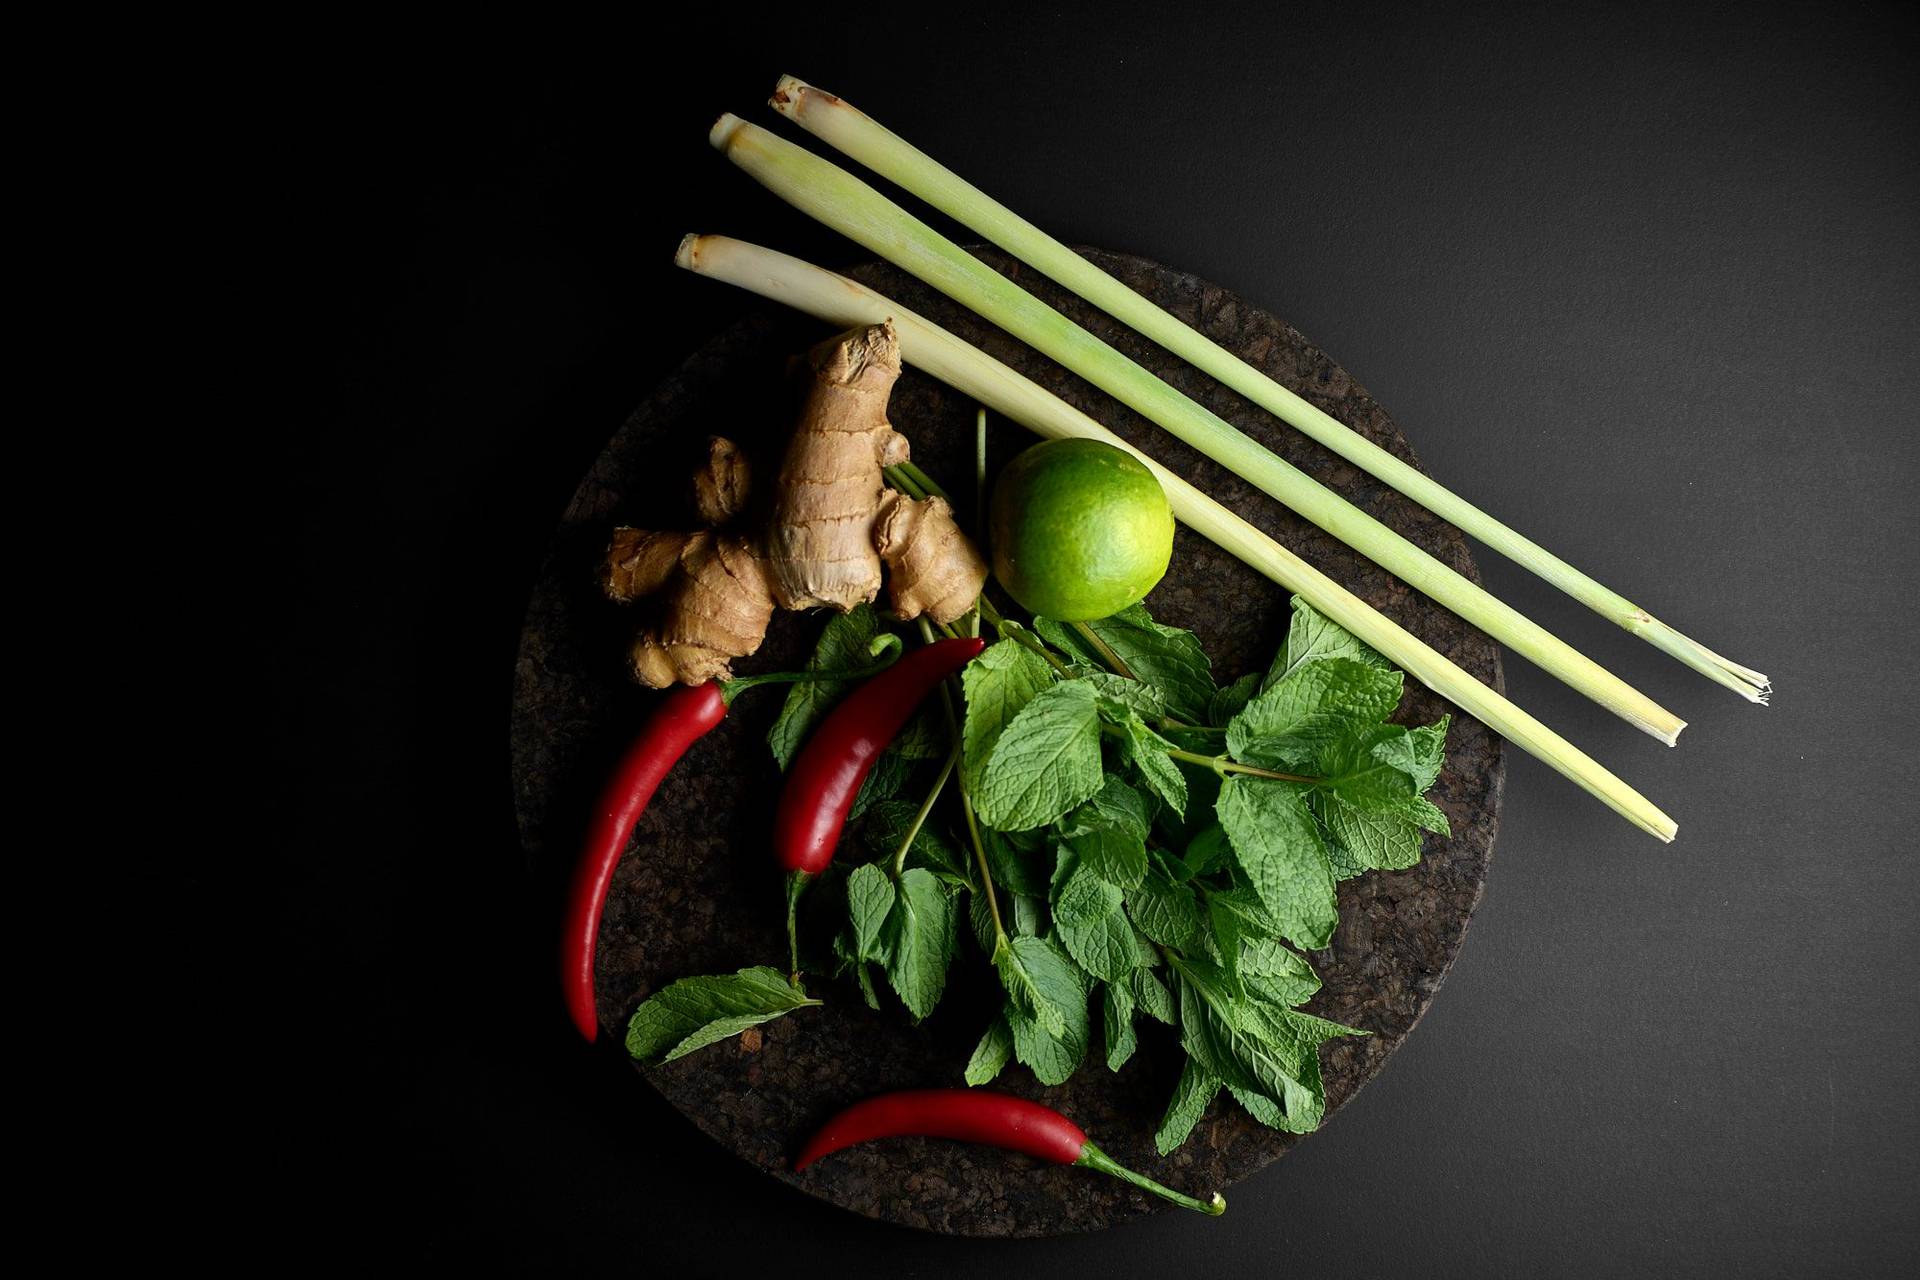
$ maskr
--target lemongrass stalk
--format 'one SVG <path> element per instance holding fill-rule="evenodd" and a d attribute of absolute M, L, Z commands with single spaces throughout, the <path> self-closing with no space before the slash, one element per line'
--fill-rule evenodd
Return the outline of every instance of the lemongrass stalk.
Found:
<path fill-rule="evenodd" d="M 1313 405 L 1022 218 L 844 101 L 790 76 L 782 76 L 770 101 L 775 109 L 843 153 L 913 194 L 1361 468 L 1619 625 L 1724 686 L 1757 703 L 1767 703 L 1771 691 L 1767 677 L 1727 659 L 1682 634 Z"/>
<path fill-rule="evenodd" d="M 738 166 L 794 206 L 894 262 L 1138 411 L 1556 677 L 1670 746 L 1686 723 L 1590 659 L 1092 335 L 834 164 L 739 118 L 724 115 L 711 132 L 712 142 Z"/>
<path fill-rule="evenodd" d="M 676 264 L 786 304 L 838 327 L 892 322 L 906 361 L 980 403 L 1044 437 L 1099 439 L 1128 451 L 1150 468 L 1164 489 L 1178 519 L 1355 634 L 1419 681 L 1522 749 L 1534 755 L 1642 829 L 1668 842 L 1677 833 L 1674 821 L 1627 784 L 1529 714 L 1344 589 L 1340 585 L 1126 441 L 1030 379 L 865 286 L 792 257 L 724 236 L 687 236 L 678 248 Z"/>

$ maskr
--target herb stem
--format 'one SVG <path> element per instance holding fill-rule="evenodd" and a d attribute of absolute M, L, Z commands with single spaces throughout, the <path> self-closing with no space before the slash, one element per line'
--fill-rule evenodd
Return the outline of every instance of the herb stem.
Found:
<path fill-rule="evenodd" d="M 1220 774 L 1237 773 L 1269 779 L 1312 785 L 1322 784 L 1325 779 L 1282 772 L 1240 763 L 1223 754 L 1211 756 L 1176 748 L 1168 747 L 1160 749 L 1171 758 L 1206 767 Z M 1125 730 L 1117 726 L 1102 724 L 1102 731 L 1110 736 L 1125 737 Z"/>
<path fill-rule="evenodd" d="M 994 956 L 998 956 L 1007 944 L 1007 937 L 998 904 L 994 885 L 978 823 L 963 773 L 956 783 L 969 835 L 980 871 L 982 889 L 994 927 L 995 939 Z M 940 687 L 942 703 L 955 744 L 954 761 L 958 760 L 962 747 L 960 723 L 947 682 Z"/>
<path fill-rule="evenodd" d="M 934 805 L 942 793 L 959 760 L 961 745 L 957 738 L 942 767 L 940 772 L 899 843 L 893 858 L 893 877 L 897 881 L 903 873 L 905 857 L 924 825 Z"/>
<path fill-rule="evenodd" d="M 988 604 L 983 594 L 981 601 L 987 622 L 1003 637 L 1011 639 L 1041 657 L 1057 675 L 1064 679 L 1078 678 L 1037 636 L 1023 625 L 1004 618 Z"/>
<path fill-rule="evenodd" d="M 889 485 L 917 500 L 924 500 L 928 495 L 900 465 L 883 467 L 883 477 Z"/>
<path fill-rule="evenodd" d="M 994 955 L 998 956 L 1007 944 L 1007 936 L 998 905 L 996 892 L 979 830 L 978 821 L 963 779 L 959 788 L 962 807 L 980 871 L 983 891 L 994 928 L 995 940 Z"/>
<path fill-rule="evenodd" d="M 1128 679 L 1138 678 L 1116 651 L 1085 622 L 1074 622 L 1070 624 L 1095 650 L 1106 665 L 1116 674 Z"/>
<path fill-rule="evenodd" d="M 983 553 L 987 548 L 987 486 L 986 479 L 987 457 L 987 411 L 983 405 L 978 410 L 976 420 L 975 480 L 976 484 L 975 534 Z"/>
<path fill-rule="evenodd" d="M 911 480 L 922 491 L 917 497 L 938 497 L 951 503 L 951 499 L 944 489 L 913 462 L 910 460 L 897 465 L 897 469 Z"/>

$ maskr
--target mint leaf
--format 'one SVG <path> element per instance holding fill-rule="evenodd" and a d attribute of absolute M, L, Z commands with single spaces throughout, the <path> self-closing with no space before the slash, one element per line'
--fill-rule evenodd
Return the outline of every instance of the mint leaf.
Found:
<path fill-rule="evenodd" d="M 849 811 L 849 819 L 859 818 L 870 808 L 897 795 L 911 774 L 914 763 L 888 750 L 882 753 L 874 762 L 857 793 Z"/>
<path fill-rule="evenodd" d="M 974 883 L 974 869 L 968 856 L 931 821 L 920 827 L 908 849 L 907 865 L 926 867 L 942 880 L 957 887 L 972 888 Z M 863 834 L 863 842 L 869 851 L 884 858 L 891 858 L 918 811 L 918 805 L 907 801 L 889 800 L 876 805 L 868 815 Z"/>
<path fill-rule="evenodd" d="M 1283 769 L 1309 759 L 1326 746 L 1373 727 L 1395 709 L 1402 694 L 1403 676 L 1396 670 L 1384 670 L 1347 658 L 1330 658 L 1304 664 L 1270 686 L 1242 710 L 1228 725 L 1227 746 L 1231 755 L 1241 762 Z"/>
<path fill-rule="evenodd" d="M 1277 1061 L 1285 1064 L 1282 1093 L 1274 1095 L 1285 1103 L 1285 1118 L 1274 1127 L 1299 1134 L 1313 1131 L 1324 1116 L 1325 1100 L 1318 1046 L 1335 1037 L 1364 1035 L 1368 1033 L 1290 1010 L 1256 1006 L 1244 1011 L 1245 1023 L 1264 1045 L 1271 1047 Z"/>
<path fill-rule="evenodd" d="M 970 793 L 977 794 L 992 752 L 1005 728 L 1032 699 L 1052 684 L 1052 673 L 1043 659 L 1009 638 L 990 646 L 964 668 L 961 676 L 966 708 L 962 734 L 963 742 L 962 779 Z"/>
<path fill-rule="evenodd" d="M 1320 613 L 1298 595 L 1290 601 L 1293 612 L 1288 635 L 1268 674 L 1262 687 L 1271 687 L 1307 663 L 1325 658 L 1346 658 L 1384 669 L 1390 665 L 1385 658 Z"/>
<path fill-rule="evenodd" d="M 1085 1054 L 1089 1033 L 1087 990 L 1071 961 L 1049 940 L 1022 936 L 1012 940 L 999 965 L 1001 978 L 1011 997 L 1006 1013 L 1013 1034 L 1015 1055 L 1044 1084 L 1061 1084 L 1077 1069 Z"/>
<path fill-rule="evenodd" d="M 782 770 L 787 769 L 814 726 L 851 686 L 851 681 L 833 680 L 791 684 L 780 712 L 766 738 Z M 871 606 L 862 603 L 847 613 L 829 617 L 805 670 L 857 668 L 873 660 L 869 646 L 880 630 Z"/>
<path fill-rule="evenodd" d="M 1144 962 L 1133 928 L 1122 909 L 1122 891 L 1082 864 L 1073 873 L 1052 905 L 1057 934 L 1074 960 L 1092 976 L 1110 982 L 1117 981 Z"/>
<path fill-rule="evenodd" d="M 1220 823 L 1215 821 L 1202 828 L 1188 843 L 1183 859 L 1190 875 L 1194 877 L 1205 876 L 1226 862 L 1231 854 L 1231 846 Z"/>
<path fill-rule="evenodd" d="M 1155 1134 L 1155 1147 L 1162 1156 L 1168 1155 L 1184 1143 L 1195 1125 L 1202 1118 L 1221 1086 L 1221 1081 L 1194 1060 L 1189 1059 L 1182 1072 L 1166 1113 Z"/>
<path fill-rule="evenodd" d="M 886 963 L 887 951 L 883 934 L 896 897 L 894 884 L 878 864 L 868 864 L 855 868 L 847 880 L 848 905 L 853 931 L 853 958 L 856 963 L 871 961 Z"/>
<path fill-rule="evenodd" d="M 1329 865 L 1337 883 L 1361 876 L 1370 868 L 1356 857 L 1330 827 L 1323 831 L 1326 838 Z M 1327 822 L 1322 800 L 1317 796 L 1312 803 L 1325 828 Z M 1417 861 L 1419 854 L 1417 828 L 1412 828 L 1416 846 L 1411 856 Z"/>
<path fill-rule="evenodd" d="M 1136 887 L 1144 877 L 1147 869 L 1147 855 L 1144 840 L 1134 832 L 1107 827 L 1101 827 L 1067 839 L 1066 844 L 1077 856 L 1081 866 L 1107 883 L 1126 890 Z"/>
<path fill-rule="evenodd" d="M 1313 1090 L 1298 1077 L 1306 1073 L 1294 1040 L 1280 1035 L 1259 1017 L 1259 1006 L 1235 1006 L 1215 980 L 1195 972 L 1197 965 L 1181 965 L 1180 1002 L 1182 1044 L 1192 1058 L 1229 1087 L 1263 1095 L 1282 1105 L 1288 1116 L 1309 1109 L 1307 1099 Z M 1317 1058 L 1314 1063 L 1313 1084 L 1318 1085 Z"/>
<path fill-rule="evenodd" d="M 1230 1087 L 1229 1093 L 1259 1122 L 1277 1129 L 1285 1129 L 1287 1121 L 1284 1112 L 1279 1105 L 1263 1095 L 1235 1087 Z"/>
<path fill-rule="evenodd" d="M 1030 1017 L 1051 1036 L 1064 1035 L 1072 1019 L 1072 1010 L 1078 1006 L 1080 1025 L 1085 1026 L 1085 990 L 1071 961 L 1056 945 L 1039 937 L 1014 937 L 996 962 L 1003 985 L 1012 999 L 1011 1008 Z"/>
<path fill-rule="evenodd" d="M 1249 995 L 1256 999 L 1287 1008 L 1304 1003 L 1320 989 L 1321 982 L 1308 961 L 1272 939 L 1243 940 L 1239 964 L 1240 977 Z"/>
<path fill-rule="evenodd" d="M 940 1001 L 954 949 L 954 907 L 931 872 L 916 867 L 902 874 L 894 907 L 887 918 L 885 967 L 890 983 L 917 1021 L 926 1017 Z"/>
<path fill-rule="evenodd" d="M 984 826 L 979 830 L 994 883 L 1015 894 L 1033 897 L 1045 897 L 1049 895 L 1051 879 L 1055 869 L 1055 859 L 1050 848 L 1044 843 L 1037 844 L 1029 852 L 1002 833 Z"/>
<path fill-rule="evenodd" d="M 1245 993 L 1239 974 L 1239 965 L 1244 919 L 1232 911 L 1220 908 L 1210 898 L 1207 903 L 1209 928 L 1220 967 L 1223 985 L 1234 997 L 1244 997 Z"/>
<path fill-rule="evenodd" d="M 968 1062 L 964 1075 L 965 1083 L 972 1088 L 984 1085 L 998 1076 L 1012 1056 L 1014 1046 L 1012 1033 L 1004 1014 L 997 1014 L 990 1023 Z"/>
<path fill-rule="evenodd" d="M 950 750 L 951 742 L 944 722 L 944 712 L 937 708 L 938 699 L 933 699 L 914 714 L 889 746 L 889 750 L 906 759 L 914 761 L 944 759 Z"/>
<path fill-rule="evenodd" d="M 1315 796 L 1313 804 L 1342 857 L 1341 878 L 1345 879 L 1366 869 L 1396 870 L 1411 867 L 1419 861 L 1421 850 L 1420 828 L 1412 820 L 1393 813 L 1370 813 L 1355 809 L 1330 796 L 1320 794 Z"/>
<path fill-rule="evenodd" d="M 1130 976 L 1130 984 L 1135 1005 L 1139 1009 L 1163 1024 L 1174 1025 L 1178 1019 L 1173 996 L 1164 984 L 1149 970 L 1142 968 L 1134 971 Z"/>
<path fill-rule="evenodd" d="M 1084 1058 L 1089 1036 L 1088 1015 L 1084 999 L 1068 1011 L 1069 1021 L 1058 1034 L 1050 1032 L 1033 1017 L 1013 1004 L 1009 1005 L 1006 1014 L 1013 1036 L 1015 1057 L 1030 1069 L 1040 1082 L 1047 1085 L 1061 1085 L 1077 1070 Z"/>
<path fill-rule="evenodd" d="M 1256 672 L 1247 674 L 1229 685 L 1217 690 L 1210 702 L 1206 725 L 1224 725 L 1240 712 L 1259 691 L 1262 679 L 1261 673 Z"/>
<path fill-rule="evenodd" d="M 1120 753 L 1125 762 L 1134 766 L 1147 786 L 1178 816 L 1184 817 L 1188 796 L 1185 778 L 1167 751 L 1174 747 L 1144 723 L 1138 715 L 1130 712 L 1117 724 L 1124 736 L 1120 737 Z"/>
<path fill-rule="evenodd" d="M 1333 877 L 1323 842 L 1301 787 L 1293 784 L 1241 775 L 1223 782 L 1216 811 L 1231 843 L 1239 866 L 1284 935 L 1302 947 L 1315 950 L 1327 945 L 1337 924 Z"/>
<path fill-rule="evenodd" d="M 1155 861 L 1150 860 L 1147 872 L 1140 885 L 1126 894 L 1126 909 L 1136 925 L 1152 941 L 1185 952 L 1204 945 L 1206 925 L 1199 903 L 1190 889 L 1173 881 Z"/>
<path fill-rule="evenodd" d="M 1103 1036 L 1106 1047 L 1106 1063 L 1110 1071 L 1118 1072 L 1137 1050 L 1137 1038 L 1133 1023 L 1134 1003 L 1130 986 L 1124 983 L 1117 984 L 1109 983 L 1104 986 L 1102 1003 L 1103 1017 Z"/>
<path fill-rule="evenodd" d="M 1102 699 L 1119 711 L 1132 711 L 1141 715 L 1158 717 L 1166 713 L 1166 704 L 1163 696 L 1156 688 L 1139 680 L 1122 677 L 1101 669 L 1086 667 L 1078 669 L 1080 678 L 1090 683 Z"/>
<path fill-rule="evenodd" d="M 979 816 L 987 825 L 1005 831 L 1023 831 L 1046 825 L 1099 792 L 1104 776 L 1100 750 L 1101 731 L 1095 689 L 1081 680 L 1052 685 L 1028 702 L 1000 734 L 979 784 L 971 794 Z"/>
<path fill-rule="evenodd" d="M 1090 831 L 1109 828 L 1126 832 L 1144 840 L 1151 826 L 1149 803 L 1140 793 L 1115 776 L 1109 774 L 1096 794 L 1059 822 L 1061 835 L 1071 837 Z"/>
<path fill-rule="evenodd" d="M 1135 676 L 1160 691 L 1170 712 L 1182 719 L 1197 723 L 1204 722 L 1215 687 L 1208 660 L 1197 638 L 1190 632 L 1155 622 L 1144 607 L 1137 603 L 1108 618 L 1085 624 L 1124 661 Z M 1101 659 L 1074 629 L 1047 619 L 1035 619 L 1035 627 L 1052 645 L 1093 665 L 1101 665 Z"/>
<path fill-rule="evenodd" d="M 1392 732 L 1381 737 L 1371 745 L 1371 753 L 1375 758 L 1407 774 L 1412 782 L 1414 791 L 1423 795 L 1432 786 L 1444 764 L 1446 735 L 1452 718 L 1448 715 L 1432 725 L 1419 728 L 1391 726 Z"/>
<path fill-rule="evenodd" d="M 976 940 L 981 950 L 990 956 L 994 951 L 996 935 L 990 909 L 983 893 L 973 891 L 969 899 L 969 919 Z"/>
<path fill-rule="evenodd" d="M 631 1017 L 626 1035 L 626 1049 L 632 1057 L 648 1063 L 661 1063 L 673 1060 L 797 1008 L 821 1004 L 791 986 L 786 976 L 768 966 L 743 969 L 734 974 L 684 978 L 651 995 Z"/>
<path fill-rule="evenodd" d="M 1038 937 L 1045 929 L 1045 902 L 1042 896 L 1021 894 L 1013 897 L 1009 922 L 1015 934 L 1025 937 Z"/>
<path fill-rule="evenodd" d="M 1400 768 L 1381 759 L 1375 749 L 1382 744 L 1396 744 L 1400 726 L 1378 726 L 1364 735 L 1331 745 L 1316 756 L 1315 763 L 1323 778 L 1317 789 L 1336 798 L 1351 809 L 1372 813 L 1394 814 L 1447 835 L 1448 825 L 1444 814 L 1418 794 L 1414 778 Z"/>

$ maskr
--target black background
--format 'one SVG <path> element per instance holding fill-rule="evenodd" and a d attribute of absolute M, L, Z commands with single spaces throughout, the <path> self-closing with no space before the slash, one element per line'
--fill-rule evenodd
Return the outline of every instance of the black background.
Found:
<path fill-rule="evenodd" d="M 1896 1274 L 1920 1260 L 1917 769 L 1912 745 L 1920 236 L 1914 27 L 1901 6 L 1289 6 L 1071 11 L 1054 6 L 662 11 L 637 28 L 447 33 L 403 48 L 371 29 L 293 71 L 279 150 L 296 163 L 281 211 L 301 232 L 280 276 L 303 297 L 325 426 L 296 461 L 304 590 L 276 657 L 306 674 L 284 697 L 286 863 L 298 876 L 281 940 L 328 1085 L 301 1105 L 297 1240 L 371 1260 L 673 1273 L 979 1274 L 989 1267 L 1061 1274 Z M 723 109 L 773 124 L 763 99 L 784 70 L 840 93 L 1056 234 L 1197 271 L 1289 319 L 1375 393 L 1439 477 L 1676 624 L 1775 677 L 1777 705 L 1759 710 L 1697 678 L 1495 556 L 1479 561 L 1491 588 L 1694 723 L 1667 750 L 1517 660 L 1509 692 L 1676 815 L 1681 839 L 1663 848 L 1517 754 L 1487 897 L 1442 997 L 1381 1078 L 1322 1133 L 1236 1191 L 1224 1220 L 1173 1213 L 1094 1236 L 1013 1245 L 935 1238 L 866 1222 L 772 1184 L 708 1143 L 617 1061 L 573 1042 L 549 983 L 546 892 L 518 854 L 507 784 L 507 705 L 521 608 L 548 531 L 590 458 L 648 389 L 754 301 L 669 265 L 683 231 L 722 231 L 837 266 L 866 256 L 787 209 L 707 149 L 705 127 Z"/>

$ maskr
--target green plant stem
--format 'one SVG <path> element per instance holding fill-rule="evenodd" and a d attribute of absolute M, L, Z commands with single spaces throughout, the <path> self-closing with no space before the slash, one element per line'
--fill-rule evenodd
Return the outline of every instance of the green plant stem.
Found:
<path fill-rule="evenodd" d="M 924 825 L 934 805 L 942 793 L 960 758 L 961 745 L 957 738 L 927 795 L 919 807 L 895 852 L 892 862 L 894 879 L 898 880 L 904 869 L 905 857 Z"/>
<path fill-rule="evenodd" d="M 1215 1192 L 1210 1201 L 1204 1202 L 1176 1191 L 1120 1164 L 1090 1141 L 1084 1147 L 1075 1165 L 1100 1171 L 1147 1191 L 1174 1204 L 1211 1216 L 1219 1216 L 1225 1212 L 1226 1203 L 1221 1193 Z"/>
<path fill-rule="evenodd" d="M 949 494 L 915 463 L 910 460 L 897 465 L 898 469 L 910 478 L 923 492 L 922 497 L 938 497 L 952 504 Z"/>
<path fill-rule="evenodd" d="M 1225 755 L 1209 756 L 1177 749 L 1165 752 L 1172 758 L 1206 766 L 1219 774 L 1239 773 L 1262 778 L 1314 785 L 1321 783 L 1324 779 L 1286 773 L 1249 765 L 1234 761 Z"/>
<path fill-rule="evenodd" d="M 1036 635 L 1023 625 L 1003 617 L 988 603 L 984 594 L 980 598 L 981 610 L 988 624 L 994 628 L 997 634 L 1014 641 L 1043 659 L 1056 674 L 1065 679 L 1077 678 L 1075 673 Z"/>
<path fill-rule="evenodd" d="M 994 929 L 995 938 L 994 957 L 998 957 L 1007 945 L 1007 936 L 998 905 L 996 892 L 981 836 L 977 817 L 963 779 L 958 786 L 963 813 L 980 871 L 982 887 Z"/>
<path fill-rule="evenodd" d="M 729 114 L 714 124 L 709 141 L 744 171 L 795 207 L 900 266 L 1085 379 L 1240 476 L 1543 669 L 1670 746 L 1686 722 L 1455 570 L 1265 448 L 1237 428 L 1143 368 L 830 161 Z"/>
<path fill-rule="evenodd" d="M 863 679 L 885 669 L 898 659 L 903 647 L 898 636 L 888 632 L 875 637 L 868 649 L 877 661 L 862 667 L 850 668 L 767 673 L 753 676 L 731 678 L 721 682 L 723 700 L 729 704 L 743 691 L 763 685 Z"/>
<path fill-rule="evenodd" d="M 975 472 L 976 488 L 975 533 L 983 553 L 988 552 L 987 503 L 987 410 L 983 407 L 978 410 L 976 418 L 976 431 Z"/>
<path fill-rule="evenodd" d="M 963 773 L 956 782 L 964 818 L 980 872 L 982 890 L 988 906 L 995 933 L 994 957 L 998 956 L 1007 944 L 1007 937 L 997 901 L 997 895 L 975 812 Z M 939 690 L 947 723 L 958 753 L 962 745 L 961 723 L 950 688 L 951 679 L 942 682 Z"/>
<path fill-rule="evenodd" d="M 1484 684 L 1278 542 L 1050 391 L 888 298 L 851 279 L 757 245 L 717 236 L 688 236 L 675 254 L 678 265 L 801 309 L 836 327 L 891 322 L 897 330 L 905 360 L 1045 438 L 1095 438 L 1128 451 L 1150 468 L 1166 492 L 1177 518 L 1285 589 L 1296 594 L 1421 683 L 1552 768 L 1641 829 L 1670 842 L 1678 830 L 1674 820 L 1608 769 L 1497 691 Z"/>
<path fill-rule="evenodd" d="M 1286 773 L 1238 762 L 1223 754 L 1211 756 L 1166 746 L 1160 750 L 1171 758 L 1206 767 L 1219 774 L 1239 773 L 1264 778 L 1318 786 L 1325 779 Z M 1101 724 L 1102 732 L 1112 737 L 1125 737 L 1125 730 L 1117 726 Z"/>
<path fill-rule="evenodd" d="M 1771 691 L 1767 677 L 1724 658 L 1662 623 L 1643 610 L 1305 400 L 996 201 L 845 102 L 790 77 L 782 77 L 773 99 L 774 108 L 855 160 L 923 200 L 1387 484 L 1701 674 L 1755 702 L 1765 703 Z"/>
<path fill-rule="evenodd" d="M 797 929 L 797 904 L 812 878 L 802 871 L 788 872 L 786 883 L 786 919 L 790 956 L 790 984 L 797 990 L 802 990 L 802 973 L 799 956 Z"/>
<path fill-rule="evenodd" d="M 1104 663 L 1116 674 L 1128 679 L 1137 679 L 1136 675 L 1128 666 L 1116 651 L 1085 622 L 1074 622 L 1070 624 L 1099 655 Z"/>
<path fill-rule="evenodd" d="M 915 499 L 924 500 L 928 494 L 901 465 L 883 467 L 883 478 L 893 487 Z"/>

